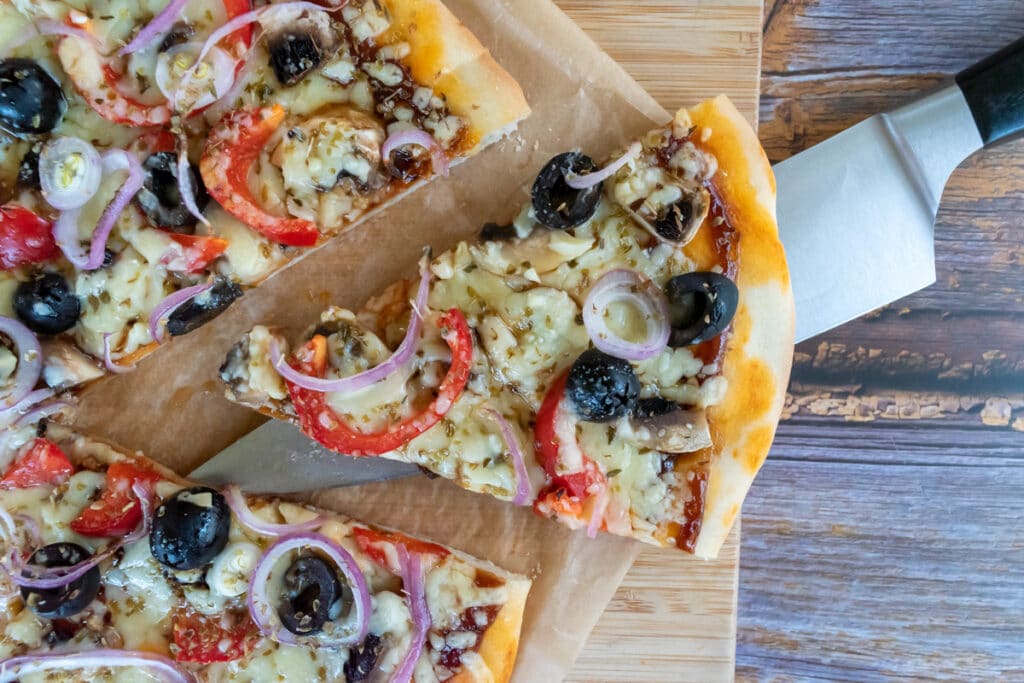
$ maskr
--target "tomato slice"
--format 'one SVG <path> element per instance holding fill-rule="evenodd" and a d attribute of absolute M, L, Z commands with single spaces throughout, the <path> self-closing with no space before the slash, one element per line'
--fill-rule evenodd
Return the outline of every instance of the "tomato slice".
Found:
<path fill-rule="evenodd" d="M 52 224 L 27 208 L 13 204 L 0 205 L 0 270 L 6 271 L 22 266 L 42 262 L 56 257 L 60 253 L 52 234 Z"/>
<path fill-rule="evenodd" d="M 260 152 L 285 118 L 285 110 L 279 105 L 252 110 L 239 110 L 228 113 L 210 133 L 200 163 L 200 171 L 208 193 L 230 214 L 273 241 L 290 246 L 313 246 L 321 235 L 316 224 L 308 220 L 272 215 L 262 208 L 250 189 L 248 179 L 250 171 Z"/>
<path fill-rule="evenodd" d="M 72 530 L 84 536 L 99 537 L 114 537 L 126 535 L 137 527 L 142 518 L 142 507 L 132 489 L 132 484 L 139 483 L 151 491 L 154 484 L 161 480 L 161 476 L 156 472 L 133 463 L 120 461 L 111 464 L 107 471 L 106 485 L 99 499 L 88 506 L 69 524 Z"/>
<path fill-rule="evenodd" d="M 175 612 L 172 618 L 172 629 L 175 648 L 174 656 L 177 661 L 198 663 L 202 664 L 233 661 L 247 655 L 252 649 L 259 637 L 259 631 L 247 612 L 240 612 L 217 616 L 207 616 L 190 609 L 183 609 Z"/>
<path fill-rule="evenodd" d="M 377 564 L 389 570 L 397 573 L 398 568 L 389 564 L 386 551 L 386 545 L 404 545 L 409 553 L 435 556 L 441 558 L 448 556 L 451 552 L 446 548 L 436 544 L 410 537 L 399 532 L 378 530 L 360 527 L 352 527 L 353 536 L 359 548 Z"/>
<path fill-rule="evenodd" d="M 36 438 L 24 455 L 9 467 L 0 484 L 4 488 L 26 488 L 43 485 L 55 485 L 63 482 L 74 473 L 74 468 L 65 453 L 55 443 L 44 438 Z"/>
<path fill-rule="evenodd" d="M 538 412 L 534 431 L 536 452 L 542 466 L 554 485 L 555 489 L 562 489 L 562 496 L 565 492 L 576 498 L 585 498 L 590 495 L 594 484 L 603 485 L 606 479 L 594 460 L 583 455 L 583 471 L 567 474 L 558 472 L 559 456 L 559 440 L 555 430 L 555 423 L 560 404 L 564 396 L 568 372 L 564 372 L 553 384 L 546 395 Z"/>
<path fill-rule="evenodd" d="M 177 257 L 168 265 L 169 269 L 191 273 L 199 273 L 204 271 L 211 262 L 226 251 L 229 243 L 225 240 L 214 236 L 194 235 L 171 233 L 170 238 L 184 249 L 179 265 Z M 180 268 L 171 268 L 172 264 L 181 266 Z"/>
<path fill-rule="evenodd" d="M 472 362 L 473 344 L 470 329 L 462 312 L 452 307 L 440 320 L 443 336 L 451 351 L 452 361 L 447 373 L 437 390 L 437 396 L 424 411 L 375 433 L 364 433 L 346 425 L 333 411 L 327 403 L 324 393 L 303 388 L 287 381 L 288 389 L 303 431 L 309 436 L 333 451 L 355 456 L 378 455 L 396 450 L 439 422 L 449 410 L 463 390 L 469 377 Z M 325 338 L 317 334 L 296 356 L 290 363 L 304 374 L 321 377 L 325 375 L 327 358 Z"/>

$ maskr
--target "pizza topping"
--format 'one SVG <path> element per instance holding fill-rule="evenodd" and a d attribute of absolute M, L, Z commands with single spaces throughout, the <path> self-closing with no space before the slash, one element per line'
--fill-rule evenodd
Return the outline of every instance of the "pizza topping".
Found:
<path fill-rule="evenodd" d="M 672 277 L 664 288 L 669 302 L 672 330 L 669 344 L 673 347 L 694 345 L 716 337 L 722 333 L 732 320 L 738 305 L 739 293 L 735 283 L 726 276 L 713 272 L 694 272 Z"/>
<path fill-rule="evenodd" d="M 528 470 L 519 440 L 508 420 L 497 410 L 485 409 L 484 413 L 497 423 L 512 460 L 516 475 L 516 492 L 512 500 L 513 504 L 518 505 L 528 504 L 532 498 L 533 492 Z"/>
<path fill-rule="evenodd" d="M 69 524 L 72 530 L 84 536 L 97 537 L 141 536 L 136 528 L 141 523 L 145 526 L 146 511 L 150 502 L 149 492 L 151 488 L 160 478 L 156 472 L 142 468 L 127 462 L 114 462 L 107 469 L 106 485 L 99 499 L 88 506 Z"/>
<path fill-rule="evenodd" d="M 547 392 L 537 414 L 534 434 L 537 459 L 552 482 L 556 498 L 566 493 L 573 498 L 584 498 L 604 485 L 605 477 L 593 460 L 582 453 L 576 438 L 576 423 L 566 404 L 566 386 L 569 373 L 562 373 Z M 545 491 L 538 496 L 538 503 L 544 497 Z"/>
<path fill-rule="evenodd" d="M 81 313 L 81 302 L 67 281 L 57 273 L 45 272 L 33 279 L 21 282 L 17 287 L 14 298 L 14 309 L 19 319 L 32 331 L 41 334 L 54 335 L 66 331 L 75 325 Z"/>
<path fill-rule="evenodd" d="M 360 683 L 368 679 L 375 667 L 383 649 L 381 637 L 373 633 L 369 633 L 360 645 L 350 649 L 348 659 L 345 664 L 343 672 L 347 683 Z"/>
<path fill-rule="evenodd" d="M 602 194 L 602 182 L 578 191 L 567 184 L 566 178 L 571 175 L 578 176 L 595 172 L 598 168 L 591 158 L 579 152 L 567 152 L 555 156 L 543 167 L 533 185 L 531 194 L 533 209 L 537 220 L 550 228 L 564 230 L 582 225 L 594 215 L 600 202 Z"/>
<path fill-rule="evenodd" d="M 105 369 L 113 374 L 124 374 L 135 369 L 134 364 L 130 365 L 120 365 L 112 356 L 110 339 L 112 335 L 109 333 L 103 333 L 103 360 Z"/>
<path fill-rule="evenodd" d="M 0 61 L 0 128 L 16 136 L 45 134 L 53 130 L 60 122 L 67 108 L 67 103 L 58 81 L 54 78 L 36 62 L 29 59 L 9 58 Z"/>
<path fill-rule="evenodd" d="M 601 170 L 579 175 L 571 172 L 565 176 L 566 183 L 571 189 L 582 190 L 591 187 L 611 177 L 620 169 L 635 159 L 641 154 L 643 147 L 640 142 L 633 142 L 623 155 L 609 163 Z"/>
<path fill-rule="evenodd" d="M 142 670 L 155 676 L 164 683 L 194 683 L 194 678 L 189 674 L 177 668 L 173 662 L 165 657 L 149 652 L 99 648 L 82 652 L 73 652 L 33 653 L 0 661 L 0 671 L 4 671 L 1 680 L 5 682 L 21 680 L 34 674 L 55 671 L 75 671 L 81 675 L 84 670 L 102 671 L 114 668 L 126 668 Z"/>
<path fill-rule="evenodd" d="M 42 194 L 48 203 L 58 210 L 65 211 L 80 208 L 94 196 L 99 188 L 103 171 L 101 158 L 93 145 L 77 137 L 63 136 L 52 139 L 43 146 L 39 159 L 38 169 Z"/>
<path fill-rule="evenodd" d="M 431 616 L 427 605 L 424 587 L 424 569 L 421 556 L 415 552 L 411 553 L 403 544 L 396 545 L 403 587 L 406 593 L 413 624 L 413 631 L 409 647 L 392 676 L 391 681 L 399 682 L 412 681 L 414 672 L 427 638 L 427 634 L 431 627 Z"/>
<path fill-rule="evenodd" d="M 258 534 L 272 538 L 292 534 L 313 531 L 323 524 L 325 520 L 324 515 L 316 514 L 305 520 L 298 522 L 286 524 L 282 524 L 265 521 L 256 515 L 247 504 L 245 497 L 240 488 L 234 485 L 228 485 L 224 490 L 224 497 L 239 523 L 245 528 Z"/>
<path fill-rule="evenodd" d="M 42 349 L 39 341 L 29 328 L 17 320 L 0 315 L 0 333 L 11 340 L 14 353 L 12 354 L 14 363 L 13 378 L 8 380 L 9 386 L 0 391 L 0 415 L 27 397 L 39 380 L 42 366 Z M 0 345 L 0 349 L 7 349 L 7 346 Z"/>
<path fill-rule="evenodd" d="M 208 487 L 197 486 L 180 491 L 168 498 L 157 508 L 149 541 L 153 557 L 162 565 L 175 570 L 195 569 L 211 562 L 227 545 L 231 520 L 230 509 L 223 495 Z"/>
<path fill-rule="evenodd" d="M 44 485 L 57 485 L 68 479 L 74 473 L 74 469 L 64 452 L 54 443 L 44 438 L 36 438 L 24 454 L 9 467 L 0 483 L 1 488 L 25 488 Z"/>
<path fill-rule="evenodd" d="M 174 654 L 176 661 L 206 664 L 217 662 L 230 662 L 246 656 L 252 649 L 259 635 L 248 614 L 237 614 L 231 613 L 212 616 L 207 616 L 190 609 L 179 609 L 174 614 L 172 620 L 172 631 L 175 647 Z"/>
<path fill-rule="evenodd" d="M 701 187 L 691 190 L 680 190 L 682 197 L 660 208 L 653 220 L 653 226 L 658 235 L 671 242 L 681 245 L 689 244 L 707 217 L 710 209 L 711 201 L 710 194 L 705 188 Z M 649 202 L 644 207 L 651 206 Z"/>
<path fill-rule="evenodd" d="M 89 564 L 85 571 L 75 578 L 70 578 L 62 585 L 49 589 L 22 587 L 21 594 L 27 606 L 35 613 L 44 618 L 65 618 L 83 611 L 97 596 L 100 586 L 100 573 L 97 565 L 89 562 L 93 557 L 89 551 L 76 543 L 60 542 L 44 546 L 32 553 L 27 562 L 29 566 L 51 568 L 65 568 Z M 22 576 L 28 576 L 30 572 L 24 571 Z M 17 574 L 12 580 L 18 581 Z"/>
<path fill-rule="evenodd" d="M 150 337 L 158 343 L 163 342 L 162 325 L 167 320 L 181 307 L 187 302 L 212 290 L 217 284 L 216 280 L 206 283 L 187 287 L 173 293 L 162 300 L 151 311 L 148 323 Z M 182 334 L 191 330 L 185 329 Z M 203 320 L 200 324 L 207 321 Z"/>
<path fill-rule="evenodd" d="M 284 623 L 277 604 L 282 600 L 290 604 L 289 595 L 300 602 L 290 612 L 300 625 L 305 615 L 313 623 L 314 617 L 307 613 L 300 614 L 301 606 L 314 607 L 317 614 L 326 613 L 327 618 L 320 622 L 320 629 L 312 642 L 321 647 L 346 647 L 362 642 L 367 635 L 372 607 L 369 589 L 365 577 L 351 554 L 335 541 L 315 532 L 282 537 L 273 543 L 264 553 L 250 579 L 248 595 L 248 605 L 251 616 L 262 634 L 280 643 L 296 645 L 305 642 Z M 327 588 L 311 577 L 304 579 L 297 572 L 293 575 L 292 588 L 303 587 L 298 591 L 287 588 L 287 573 L 283 576 L 275 575 L 283 558 L 297 551 L 316 554 L 316 558 L 325 564 L 324 557 L 334 564 L 341 576 L 334 575 L 335 579 L 343 578 L 347 585 L 340 587 L 351 592 L 351 602 L 346 613 L 342 613 L 343 600 L 335 599 L 325 607 L 316 600 L 319 591 Z M 272 581 L 282 587 L 279 599 L 273 599 Z M 340 599 L 346 592 L 342 590 L 332 594 Z"/>
<path fill-rule="evenodd" d="M 262 552 L 258 546 L 247 541 L 237 541 L 229 544 L 217 557 L 206 572 L 203 579 L 209 587 L 211 592 L 228 597 L 236 597 L 245 593 L 248 588 L 248 578 L 255 569 Z"/>
<path fill-rule="evenodd" d="M 597 349 L 589 349 L 579 356 L 570 370 L 566 384 L 566 395 L 578 414 L 585 420 L 593 422 L 608 422 L 627 415 L 632 411 L 639 397 L 640 382 L 629 362 L 609 355 Z"/>
<path fill-rule="evenodd" d="M 631 270 L 617 269 L 604 274 L 587 294 L 582 313 L 585 325 L 591 340 L 599 350 L 623 360 L 644 360 L 661 353 L 668 343 L 670 334 L 669 305 L 664 293 L 655 285 Z M 643 339 L 637 342 L 627 340 L 613 328 L 612 323 L 619 322 L 622 328 L 622 318 L 629 318 L 620 311 L 617 317 L 613 305 L 631 304 L 636 313 L 640 315 L 645 332 Z"/>
<path fill-rule="evenodd" d="M 0 205 L 0 272 L 49 260 L 58 255 L 59 251 L 53 238 L 51 223 L 27 208 L 13 204 Z"/>
<path fill-rule="evenodd" d="M 176 111 L 185 112 L 198 111 L 218 101 L 227 94 L 235 83 L 237 62 L 228 52 L 216 46 L 205 55 L 202 64 L 196 61 L 202 46 L 194 42 L 186 42 L 171 47 L 158 55 L 154 75 L 157 87 Z M 186 81 L 185 74 L 190 72 L 190 76 Z"/>
<path fill-rule="evenodd" d="M 163 10 L 141 29 L 130 42 L 117 52 L 122 56 L 144 49 L 154 42 L 162 34 L 170 29 L 189 0 L 170 0 Z"/>
<path fill-rule="evenodd" d="M 284 574 L 282 598 L 277 610 L 281 622 L 286 629 L 300 637 L 319 633 L 328 620 L 346 612 L 350 609 L 336 573 L 327 561 L 315 555 L 301 555 L 294 559 Z"/>
<path fill-rule="evenodd" d="M 439 422 L 446 415 L 462 392 L 469 378 L 473 355 L 473 341 L 471 331 L 462 312 L 453 308 L 441 317 L 442 336 L 451 350 L 452 361 L 447 373 L 437 389 L 437 395 L 424 411 L 374 433 L 364 433 L 348 425 L 337 416 L 329 406 L 323 393 L 307 390 L 289 382 L 288 389 L 304 432 L 330 449 L 355 456 L 379 455 L 398 449 Z M 306 374 L 325 375 L 327 363 L 326 339 L 318 334 L 294 359 L 292 365 Z"/>
<path fill-rule="evenodd" d="M 679 405 L 661 398 L 654 399 L 641 399 L 630 422 L 632 429 L 632 440 L 641 446 L 665 453 L 688 453 L 712 446 L 712 441 L 708 421 L 703 411 L 685 409 Z"/>
<path fill-rule="evenodd" d="M 424 131 L 416 129 L 405 129 L 388 136 L 381 150 L 381 154 L 388 164 L 394 165 L 393 155 L 401 154 L 405 146 L 414 145 L 425 149 L 430 152 L 434 173 L 446 177 L 449 173 L 449 162 L 445 151 L 432 135 Z M 398 177 L 402 176 L 400 171 Z"/>
<path fill-rule="evenodd" d="M 143 186 L 135 197 L 135 203 L 139 206 L 154 225 L 180 233 L 191 233 L 197 220 L 183 203 L 179 183 L 179 174 L 176 154 L 169 151 L 163 151 L 150 155 L 142 165 L 145 175 Z M 193 167 L 188 165 L 188 173 L 190 177 L 191 187 L 196 188 L 195 201 L 200 211 L 205 207 L 209 199 L 199 175 Z"/>
<path fill-rule="evenodd" d="M 300 81 L 311 71 L 319 67 L 326 60 L 331 57 L 338 48 L 339 41 L 336 33 L 331 26 L 331 20 L 326 11 L 309 11 L 305 8 L 301 8 L 294 12 L 297 16 L 287 17 L 280 13 L 276 14 L 274 24 L 284 27 L 268 37 L 267 44 L 271 66 L 278 81 L 284 85 L 292 85 Z"/>

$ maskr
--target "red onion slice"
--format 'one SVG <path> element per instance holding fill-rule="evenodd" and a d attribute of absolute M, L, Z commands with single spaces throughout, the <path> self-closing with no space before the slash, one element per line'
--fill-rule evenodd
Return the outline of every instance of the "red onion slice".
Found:
<path fill-rule="evenodd" d="M 290 524 L 282 524 L 269 522 L 259 518 L 250 508 L 240 488 L 235 485 L 229 485 L 222 490 L 229 506 L 242 526 L 258 534 L 270 537 L 277 537 L 313 531 L 321 526 L 326 519 L 321 513 L 306 521 Z"/>
<path fill-rule="evenodd" d="M 21 428 L 29 426 L 63 411 L 70 409 L 72 406 L 72 402 L 60 400 L 40 405 L 27 412 L 16 420 L 13 424 L 14 428 Z"/>
<path fill-rule="evenodd" d="M 192 61 L 186 69 L 176 68 L 179 55 L 186 54 L 190 60 L 198 53 L 201 46 L 193 41 L 172 48 L 158 58 L 154 75 L 157 86 L 173 109 L 181 111 L 186 109 L 190 111 L 204 108 L 224 97 L 237 84 L 243 88 L 245 84 L 241 80 L 240 75 L 236 75 L 237 62 L 228 52 L 218 47 L 212 48 L 207 56 L 208 74 L 200 81 L 195 73 L 187 85 L 193 92 L 187 93 L 179 87 L 185 72 L 191 69 L 199 69 L 198 63 Z M 191 96 L 184 100 L 188 107 L 182 107 L 182 99 L 187 94 Z"/>
<path fill-rule="evenodd" d="M 93 232 L 89 253 L 86 255 L 78 239 L 78 220 L 81 209 L 75 209 L 62 213 L 54 225 L 53 234 L 57 245 L 72 264 L 83 270 L 95 270 L 102 265 L 107 241 L 116 221 L 134 196 L 143 187 L 144 173 L 141 166 L 132 154 L 119 149 L 114 149 L 105 153 L 102 158 L 102 168 L 104 175 L 128 168 L 129 173 L 126 179 L 102 214 Z"/>
<path fill-rule="evenodd" d="M 580 190 L 589 188 L 614 175 L 617 171 L 637 157 L 642 151 L 642 144 L 638 142 L 633 142 L 624 154 L 601 169 L 585 175 L 565 174 L 564 177 L 567 185 L 574 189 Z"/>
<path fill-rule="evenodd" d="M 172 314 L 178 307 L 190 299 L 198 296 L 214 287 L 216 282 L 212 282 L 186 287 L 171 294 L 162 300 L 151 312 L 148 323 L 149 334 L 155 342 L 161 343 L 163 339 L 163 328 L 161 324 L 165 318 Z"/>
<path fill-rule="evenodd" d="M 14 408 L 28 396 L 40 378 L 42 367 L 42 350 L 39 340 L 33 332 L 17 319 L 0 315 L 0 333 L 10 338 L 17 361 L 14 375 L 9 387 L 0 392 L 0 415 Z"/>
<path fill-rule="evenodd" d="M 53 139 L 43 146 L 39 156 L 38 169 L 42 194 L 49 204 L 58 210 L 65 211 L 81 208 L 94 196 L 99 187 L 103 173 L 101 157 L 92 144 L 77 137 L 63 136 Z"/>
<path fill-rule="evenodd" d="M 189 0 L 170 0 L 166 7 L 138 32 L 130 42 L 118 51 L 118 55 L 123 56 L 142 50 L 154 42 L 163 33 L 169 30 Z"/>
<path fill-rule="evenodd" d="M 436 139 L 425 131 L 417 129 L 409 129 L 397 132 L 387 137 L 381 149 L 381 154 L 386 163 L 390 163 L 391 154 L 400 147 L 411 144 L 423 147 L 430 152 L 434 173 L 443 176 L 449 176 L 449 160 L 444 150 Z"/>
<path fill-rule="evenodd" d="M 247 602 L 251 617 L 263 635 L 281 643 L 293 645 L 306 643 L 322 647 L 343 647 L 358 644 L 364 640 L 368 631 L 372 607 L 369 589 L 364 576 L 352 555 L 340 545 L 325 536 L 315 533 L 305 533 L 281 537 L 266 550 L 260 559 L 250 579 Z M 281 558 L 294 550 L 316 550 L 334 562 L 348 582 L 353 594 L 354 628 L 350 634 L 336 637 L 328 636 L 322 632 L 316 636 L 302 637 L 290 632 L 282 625 L 269 595 L 268 584 L 269 577 Z"/>
<path fill-rule="evenodd" d="M 209 222 L 197 206 L 196 202 L 188 156 L 188 144 L 185 135 L 180 133 L 177 154 L 177 183 L 182 201 L 191 214 L 205 226 L 210 226 Z"/>
<path fill-rule="evenodd" d="M 410 683 L 427 638 L 427 634 L 432 624 L 424 589 L 424 572 L 420 555 L 415 553 L 410 554 L 405 546 L 399 543 L 396 547 L 403 586 L 406 593 L 414 628 L 409 648 L 402 660 L 389 679 L 389 683 Z"/>
<path fill-rule="evenodd" d="M 587 527 L 587 534 L 588 538 L 595 538 L 600 528 L 604 518 L 604 514 L 607 508 L 609 500 L 609 494 L 606 487 L 602 487 L 600 491 L 593 497 L 593 507 Z"/>
<path fill-rule="evenodd" d="M 269 348 L 272 364 L 279 374 L 288 381 L 306 389 L 322 392 L 349 392 L 361 389 L 381 381 L 400 369 L 411 359 L 416 350 L 426 309 L 431 277 L 428 260 L 425 256 L 420 263 L 420 281 L 415 301 L 414 301 L 406 334 L 398 348 L 388 359 L 376 366 L 363 372 L 343 378 L 329 379 L 314 377 L 301 373 L 289 364 L 276 338 L 271 340 Z"/>
<path fill-rule="evenodd" d="M 593 343 L 600 350 L 610 355 L 626 360 L 639 361 L 655 356 L 665 349 L 670 337 L 669 304 L 661 290 L 632 271 L 617 269 L 608 272 L 590 289 L 584 302 L 583 313 L 584 324 Z M 607 307 L 616 302 L 630 302 L 645 316 L 646 326 L 645 338 L 640 342 L 629 342 L 610 330 L 606 320 Z"/>
<path fill-rule="evenodd" d="M 135 369 L 135 365 L 122 365 L 116 362 L 111 355 L 110 341 L 111 333 L 103 333 L 103 359 L 105 368 L 110 372 L 114 374 L 125 374 Z"/>
<path fill-rule="evenodd" d="M 516 475 L 517 484 L 515 496 L 512 501 L 515 505 L 529 504 L 533 497 L 532 488 L 529 473 L 521 446 L 512 426 L 502 414 L 494 409 L 486 408 L 483 412 L 490 417 L 498 424 L 504 441 L 509 450 L 513 463 Z"/>
<path fill-rule="evenodd" d="M 138 482 L 134 482 L 131 487 L 132 491 L 137 498 L 142 510 L 142 518 L 138 527 L 129 534 L 121 541 L 121 545 L 125 546 L 136 542 L 146 537 L 149 533 L 152 525 L 153 511 L 152 493 L 142 484 Z"/>
<path fill-rule="evenodd" d="M 149 652 L 120 650 L 101 648 L 82 652 L 56 652 L 31 654 L 0 660 L 0 683 L 11 683 L 33 674 L 51 671 L 83 670 L 132 667 L 143 670 L 151 674 L 164 683 L 195 683 L 194 677 L 189 673 L 178 668 L 172 660 Z M 88 680 L 87 676 L 80 680 Z"/>
<path fill-rule="evenodd" d="M 30 409 L 55 395 L 55 390 L 48 388 L 44 388 L 29 392 L 26 396 L 12 406 L 0 410 L 0 427 L 23 415 Z"/>

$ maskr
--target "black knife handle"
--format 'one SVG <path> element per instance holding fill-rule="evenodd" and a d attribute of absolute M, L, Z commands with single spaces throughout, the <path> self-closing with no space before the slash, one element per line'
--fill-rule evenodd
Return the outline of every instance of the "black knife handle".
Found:
<path fill-rule="evenodd" d="M 1024 133 L 1024 38 L 1021 38 L 996 53 L 965 69 L 956 75 L 956 81 L 966 99 L 984 144 L 989 145 L 999 141 L 1017 137 Z"/>

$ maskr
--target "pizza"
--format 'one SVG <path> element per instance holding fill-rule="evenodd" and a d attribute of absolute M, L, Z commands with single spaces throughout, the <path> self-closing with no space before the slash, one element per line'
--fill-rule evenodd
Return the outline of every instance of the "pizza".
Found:
<path fill-rule="evenodd" d="M 448 547 L 293 503 L 244 496 L 235 486 L 217 490 L 189 482 L 146 459 L 52 425 L 18 432 L 0 484 L 1 582 L 5 607 L 0 618 L 0 681 L 118 681 L 129 680 L 198 681 L 363 681 L 507 681 L 513 668 L 529 580 Z"/>
<path fill-rule="evenodd" d="M 243 293 L 306 251 L 345 230 L 508 133 L 530 111 L 517 84 L 439 0 L 367 0 L 265 3 L 261 0 L 111 0 L 16 2 L 0 2 L 0 324 L 0 411 L 25 413 L 55 392 L 128 369 L 164 339 L 189 332 L 215 317 Z"/>
<path fill-rule="evenodd" d="M 410 461 L 467 489 L 502 498 L 595 535 L 600 530 L 709 557 L 716 555 L 769 448 L 782 407 L 794 341 L 793 304 L 787 268 L 774 217 L 775 180 L 756 136 L 727 98 L 720 97 L 676 114 L 668 126 L 652 131 L 601 167 L 579 150 L 556 155 L 538 171 L 529 201 L 508 225 L 484 225 L 477 239 L 421 261 L 419 278 L 397 283 L 356 311 L 330 306 L 302 338 L 288 339 L 272 326 L 257 325 L 232 349 L 220 371 L 229 399 L 298 425 L 309 437 L 340 453 Z"/>

